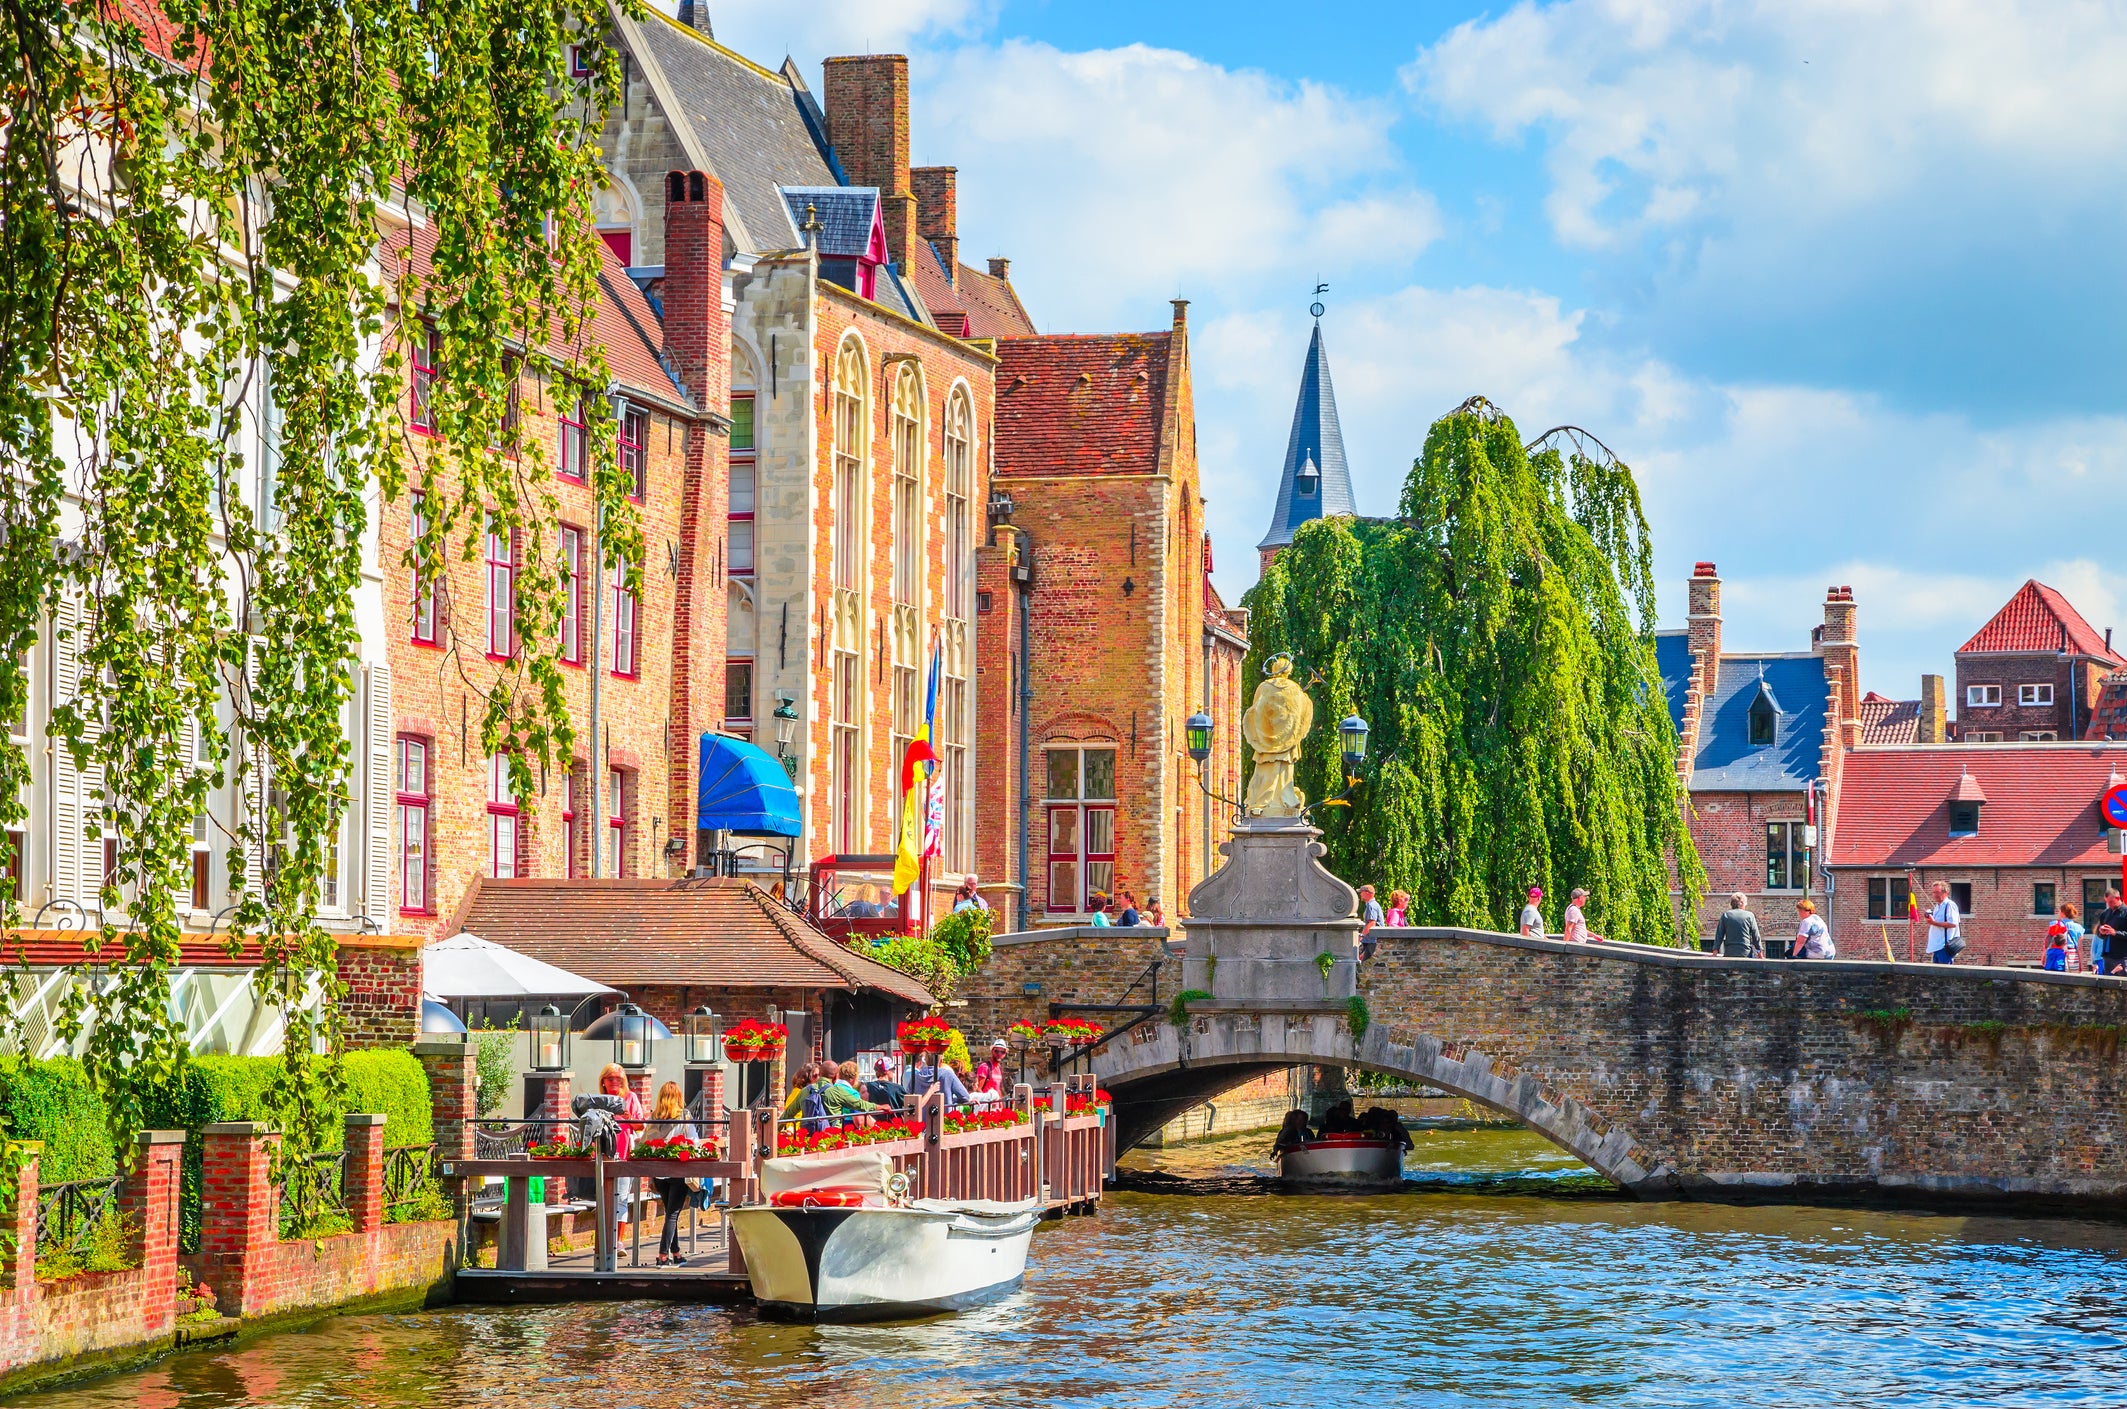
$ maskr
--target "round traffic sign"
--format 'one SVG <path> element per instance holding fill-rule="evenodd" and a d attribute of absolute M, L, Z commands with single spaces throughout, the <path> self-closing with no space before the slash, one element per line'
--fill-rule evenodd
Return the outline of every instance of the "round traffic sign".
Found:
<path fill-rule="evenodd" d="M 2101 800 L 2101 809 L 2107 821 L 2114 827 L 2127 828 L 2127 783 L 2112 785 L 2104 794 Z"/>

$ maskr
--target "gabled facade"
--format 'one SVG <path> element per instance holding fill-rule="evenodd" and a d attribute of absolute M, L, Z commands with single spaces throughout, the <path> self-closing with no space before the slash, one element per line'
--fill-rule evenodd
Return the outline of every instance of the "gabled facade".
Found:
<path fill-rule="evenodd" d="M 1177 300 L 1171 329 L 1149 334 L 1041 336 L 1000 340 L 994 494 L 999 510 L 981 566 L 983 740 L 1003 758 L 987 772 L 978 812 L 984 886 L 996 907 L 1019 925 L 1084 923 L 1097 896 L 1130 891 L 1146 906 L 1157 895 L 1169 914 L 1185 913 L 1188 891 L 1212 869 L 1211 841 L 1225 820 L 1198 787 L 1182 724 L 1200 708 L 1216 718 L 1219 750 L 1204 777 L 1232 797 L 1237 789 L 1241 659 L 1246 649 L 1245 614 L 1227 610 L 1212 589 L 1196 444 L 1185 303 Z"/>
<path fill-rule="evenodd" d="M 1679 780 L 1686 792 L 1687 822 L 1709 879 L 1699 915 L 1678 917 L 1687 934 L 1706 937 L 1731 892 L 1749 895 L 1769 938 L 1791 937 L 1799 900 L 1823 893 L 1815 862 L 1836 826 L 1842 749 L 1858 741 L 1862 727 L 1856 611 L 1849 587 L 1828 589 L 1823 625 L 1813 631 L 1810 649 L 1796 652 L 1740 653 L 1723 650 L 1719 577 L 1714 563 L 1700 562 L 1689 584 L 1689 627 L 1655 636 L 1657 663 L 1679 738 Z"/>
<path fill-rule="evenodd" d="M 1271 524 L 1258 546 L 1261 567 L 1264 571 L 1301 525 L 1320 516 L 1356 516 L 1357 512 L 1320 322 L 1319 304 L 1303 369 Z"/>
<path fill-rule="evenodd" d="M 2031 579 L 1956 653 L 1956 734 L 1965 743 L 2042 742 L 2079 739 L 2089 730 L 2104 676 L 2127 665 L 2111 648 L 2110 632 L 2098 633 L 2057 590 Z"/>

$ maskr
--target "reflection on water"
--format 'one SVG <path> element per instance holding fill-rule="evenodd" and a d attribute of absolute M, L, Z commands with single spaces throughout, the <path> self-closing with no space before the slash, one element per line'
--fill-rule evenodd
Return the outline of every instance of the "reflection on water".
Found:
<path fill-rule="evenodd" d="M 336 1318 L 229 1352 L 177 1355 L 151 1370 L 23 1401 L 44 1408 L 270 1406 L 806 1406 L 943 1409 L 947 1406 L 1248 1406 L 1312 1409 L 1337 1401 L 1419 1406 L 1570 1404 L 1710 1406 L 2120 1405 L 2127 1402 L 2127 1351 L 2117 1307 L 2127 1268 L 2127 1229 L 2092 1223 L 1534 1197 L 1423 1188 L 1377 1197 L 1112 1195 L 1100 1216 L 1047 1227 L 1037 1237 L 1027 1288 L 1007 1301 L 962 1317 L 911 1326 L 821 1329 L 770 1325 L 734 1310 L 623 1304 Z M 1561 1157 L 1520 1131 L 1425 1133 L 1409 1167 L 1464 1178 L 1552 1178 Z M 1267 1169 L 1267 1136 L 1132 1158 L 1190 1178 L 1235 1179 Z"/>

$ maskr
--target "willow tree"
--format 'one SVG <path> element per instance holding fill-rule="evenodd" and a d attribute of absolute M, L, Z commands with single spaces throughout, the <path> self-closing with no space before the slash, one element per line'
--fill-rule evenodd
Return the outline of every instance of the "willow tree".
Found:
<path fill-rule="evenodd" d="M 1675 736 L 1652 652 L 1654 602 L 1648 530 L 1631 471 L 1586 437 L 1551 437 L 1526 450 L 1512 421 L 1478 397 L 1435 422 L 1405 484 L 1397 520 L 1320 519 L 1306 524 L 1245 599 L 1252 611 L 1249 679 L 1272 653 L 1291 652 L 1324 720 L 1358 712 L 1372 727 L 1369 762 L 1348 807 L 1315 807 L 1334 870 L 1349 880 L 1409 890 L 1414 922 L 1511 928 L 1530 884 L 1545 888 L 1554 919 L 1570 886 L 1590 888 L 1592 926 L 1611 937 L 1665 943 L 1676 933 L 1670 894 L 1673 874 L 1694 900 L 1704 877 L 1679 811 Z M 1316 800 L 1343 788 L 1336 733 L 1318 728 L 1301 763 L 1299 785 Z"/>
<path fill-rule="evenodd" d="M 364 535 L 409 478 L 405 348 L 436 328 L 446 374 L 429 390 L 428 525 L 412 554 L 435 576 L 450 528 L 490 517 L 534 551 L 553 540 L 549 477 L 505 413 L 522 356 L 548 358 L 555 392 L 603 408 L 603 361 L 581 336 L 596 293 L 597 248 L 588 209 L 602 176 L 595 138 L 620 76 L 600 0 L 12 0 L 0 18 L 0 474 L 0 717 L 22 717 L 32 645 L 55 642 L 80 690 L 56 706 L 50 728 L 74 767 L 100 772 L 103 804 L 86 826 L 120 838 L 89 934 L 97 985 L 75 992 L 62 1023 L 77 1035 L 93 1001 L 97 1019 L 84 1058 L 122 1139 L 137 1127 L 148 1088 L 175 1077 L 186 1047 L 168 1002 L 195 821 L 218 786 L 246 799 L 233 825 L 215 818 L 242 899 L 219 930 L 260 947 L 259 994 L 286 1013 L 286 1066 L 273 1092 L 295 1153 L 318 1142 L 336 1091 L 333 943 L 314 915 L 327 851 L 347 805 L 351 758 L 345 731 Z M 523 650 L 488 696 L 482 740 L 494 753 L 514 749 L 520 776 L 570 743 L 554 655 L 562 569 L 549 557 L 526 564 Z M 609 437 L 592 437 L 611 544 L 640 553 Z M 0 744 L 0 821 L 21 818 L 29 751 Z M 251 441 L 270 445 L 271 511 L 265 496 Z M 570 44 L 580 44 L 591 76 L 571 77 Z"/>

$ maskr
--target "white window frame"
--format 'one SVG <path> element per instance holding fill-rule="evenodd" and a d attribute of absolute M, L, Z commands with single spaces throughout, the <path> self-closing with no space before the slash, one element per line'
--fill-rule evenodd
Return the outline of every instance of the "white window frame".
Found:
<path fill-rule="evenodd" d="M 2054 703 L 2054 685 L 2050 682 L 2018 684 L 2017 688 L 2017 699 L 2019 707 L 2051 707 Z"/>
<path fill-rule="evenodd" d="M 1966 708 L 1992 708 L 2001 706 L 2002 688 L 1999 684 L 1973 684 L 1966 687 Z"/>

